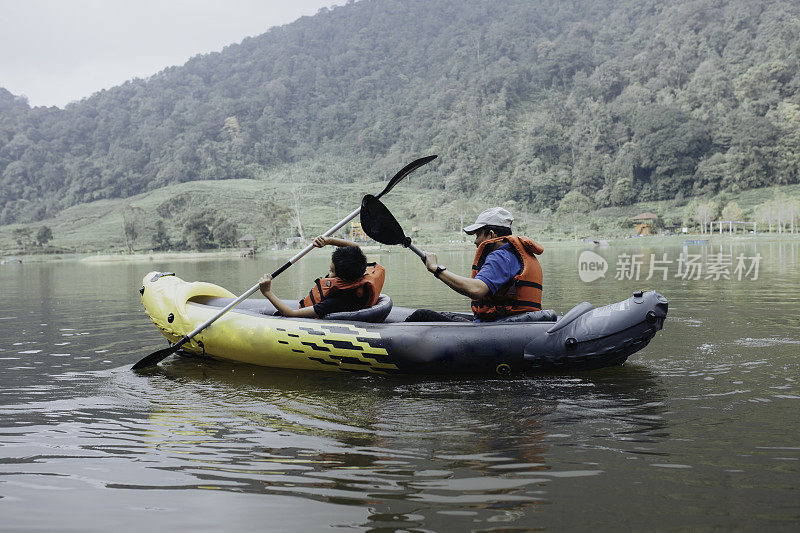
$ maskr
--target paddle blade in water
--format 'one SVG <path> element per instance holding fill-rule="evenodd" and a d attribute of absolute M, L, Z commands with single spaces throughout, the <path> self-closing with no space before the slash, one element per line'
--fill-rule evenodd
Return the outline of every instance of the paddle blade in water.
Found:
<path fill-rule="evenodd" d="M 402 228 L 395 218 L 379 199 L 371 195 L 367 195 L 363 197 L 360 215 L 360 219 L 363 231 L 371 238 L 380 243 L 388 245 L 407 245 L 411 240 L 405 236 Z"/>
<path fill-rule="evenodd" d="M 131 370 L 137 370 L 154 366 L 167 357 L 179 350 L 189 339 L 185 336 L 175 344 L 167 348 L 154 352 L 142 359 L 132 366 Z"/>

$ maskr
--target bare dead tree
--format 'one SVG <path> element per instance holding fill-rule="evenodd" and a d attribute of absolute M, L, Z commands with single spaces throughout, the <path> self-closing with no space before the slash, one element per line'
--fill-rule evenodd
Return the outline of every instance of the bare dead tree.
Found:
<path fill-rule="evenodd" d="M 306 240 L 301 220 L 301 212 L 300 199 L 302 192 L 299 186 L 295 186 L 291 188 L 290 193 L 292 198 L 293 204 L 295 222 L 299 236 L 304 243 Z"/>
<path fill-rule="evenodd" d="M 693 215 L 694 220 L 701 224 L 701 233 L 705 235 L 707 226 L 713 218 L 715 209 L 713 203 L 707 202 L 696 205 Z"/>
<path fill-rule="evenodd" d="M 125 240 L 129 253 L 133 253 L 133 246 L 141 228 L 144 215 L 144 209 L 130 205 L 126 205 L 122 210 L 123 228 Z"/>

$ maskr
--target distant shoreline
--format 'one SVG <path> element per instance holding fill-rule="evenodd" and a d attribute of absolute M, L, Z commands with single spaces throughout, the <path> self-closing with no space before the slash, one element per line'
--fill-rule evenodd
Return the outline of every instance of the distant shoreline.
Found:
<path fill-rule="evenodd" d="M 170 252 L 110 253 L 80 254 L 37 254 L 25 255 L 17 254 L 0 257 L 5 264 L 75 261 L 83 263 L 129 263 L 226 259 L 242 259 L 240 250 L 222 250 L 220 251 L 192 252 L 180 251 Z M 616 247 L 643 244 L 667 243 L 674 244 L 690 243 L 697 244 L 706 241 L 711 244 L 717 244 L 725 242 L 777 242 L 800 241 L 800 233 L 786 234 L 736 235 L 732 237 L 726 234 L 706 234 L 656 235 L 622 238 L 606 238 L 601 236 L 593 239 L 601 243 Z M 420 248 L 434 251 L 461 250 L 474 250 L 472 241 L 419 244 Z M 589 239 L 573 240 L 551 240 L 541 239 L 541 243 L 546 248 L 592 247 L 596 245 Z M 300 249 L 284 249 L 282 250 L 263 250 L 256 254 L 256 258 L 289 258 L 297 253 Z M 366 245 L 361 247 L 368 253 L 392 253 L 403 251 L 401 246 Z M 532 239 L 537 240 L 534 234 Z"/>
<path fill-rule="evenodd" d="M 103 254 L 86 256 L 79 259 L 80 262 L 93 263 L 126 262 L 139 262 L 162 261 L 168 260 L 172 261 L 227 258 L 240 258 L 240 252 L 236 251 L 216 251 L 214 252 L 163 252 L 128 254 Z"/>

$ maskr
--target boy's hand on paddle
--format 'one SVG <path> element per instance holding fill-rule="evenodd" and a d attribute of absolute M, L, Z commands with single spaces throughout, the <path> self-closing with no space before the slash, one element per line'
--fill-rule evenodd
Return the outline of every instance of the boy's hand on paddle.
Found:
<path fill-rule="evenodd" d="M 265 274 L 259 281 L 259 287 L 261 291 L 264 295 L 271 290 L 271 286 L 272 276 L 269 274 Z"/>
<path fill-rule="evenodd" d="M 326 237 L 322 235 L 319 235 L 313 239 L 313 245 L 318 248 L 321 248 L 325 246 L 329 243 L 329 238 Z"/>

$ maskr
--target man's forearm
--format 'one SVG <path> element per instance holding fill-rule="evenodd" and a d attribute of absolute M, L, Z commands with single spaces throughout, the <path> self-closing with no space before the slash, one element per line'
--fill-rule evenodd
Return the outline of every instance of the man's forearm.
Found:
<path fill-rule="evenodd" d="M 435 274 L 439 268 L 443 268 L 439 273 L 438 278 L 455 291 L 474 300 L 478 300 L 490 293 L 488 285 L 479 279 L 469 278 L 455 274 L 438 265 L 438 258 L 435 253 L 425 252 L 425 265 L 428 271 Z"/>
<path fill-rule="evenodd" d="M 479 299 L 489 293 L 488 287 L 483 281 L 458 275 L 447 270 L 440 272 L 439 279 L 455 291 L 474 300 Z"/>

